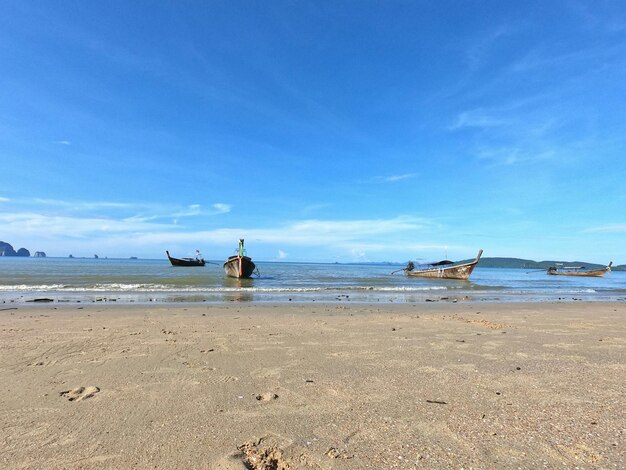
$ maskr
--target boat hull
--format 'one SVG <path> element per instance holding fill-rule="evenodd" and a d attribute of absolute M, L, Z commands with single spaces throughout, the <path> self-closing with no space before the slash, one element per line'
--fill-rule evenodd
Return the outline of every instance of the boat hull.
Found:
<path fill-rule="evenodd" d="M 585 272 L 566 272 L 548 271 L 547 274 L 552 275 L 563 276 L 586 277 L 603 277 L 608 270 L 606 268 L 601 270 L 597 270 Z"/>
<path fill-rule="evenodd" d="M 253 261 L 247 256 L 231 256 L 223 265 L 226 275 L 230 277 L 239 278 L 249 278 L 253 273 L 256 267 Z"/>
<path fill-rule="evenodd" d="M 547 271 L 547 275 L 569 276 L 578 277 L 603 277 L 607 272 L 611 271 L 611 267 L 613 262 L 611 261 L 606 267 L 599 269 L 593 269 L 588 271 L 584 270 L 584 267 L 564 268 L 550 267 Z"/>
<path fill-rule="evenodd" d="M 412 277 L 434 278 L 443 279 L 467 280 L 470 276 L 478 263 L 482 254 L 482 250 L 480 250 L 475 260 L 471 262 L 449 266 L 421 269 L 410 271 L 405 271 L 407 276 Z"/>
<path fill-rule="evenodd" d="M 205 259 L 182 258 L 184 259 L 175 258 L 171 257 L 168 251 L 166 251 L 167 256 L 172 266 L 185 267 L 192 267 L 196 266 L 198 267 L 205 266 Z"/>
<path fill-rule="evenodd" d="M 412 277 L 439 278 L 444 279 L 451 279 L 466 280 L 469 278 L 477 263 L 470 263 L 472 264 L 463 265 L 447 268 L 438 268 L 407 272 L 407 276 Z"/>

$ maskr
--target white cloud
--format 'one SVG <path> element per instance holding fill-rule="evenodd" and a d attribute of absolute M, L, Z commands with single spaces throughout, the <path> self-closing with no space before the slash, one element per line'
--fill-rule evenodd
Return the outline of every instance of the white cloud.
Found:
<path fill-rule="evenodd" d="M 214 214 L 223 214 L 228 213 L 230 212 L 232 207 L 230 204 L 220 203 L 216 203 L 212 205 L 212 206 L 214 210 Z"/>
<path fill-rule="evenodd" d="M 55 144 L 64 145 L 68 146 L 71 145 L 71 142 L 67 140 L 59 140 L 54 142 Z"/>
<path fill-rule="evenodd" d="M 45 206 L 45 212 L 54 211 L 60 215 L 77 214 L 83 214 L 87 217 L 93 216 L 94 213 L 105 214 L 114 218 L 125 219 L 131 221 L 147 221 L 159 219 L 168 220 L 174 220 L 176 224 L 179 218 L 223 214 L 231 211 L 231 205 L 223 203 L 212 204 L 211 209 L 205 210 L 197 203 L 184 206 L 170 204 L 136 203 L 101 201 L 70 201 L 41 198 L 35 198 L 28 200 L 17 201 L 26 211 L 41 212 L 41 206 Z"/>
<path fill-rule="evenodd" d="M 337 221 L 317 220 L 298 221 L 267 228 L 233 227 L 204 231 L 180 231 L 176 230 L 150 231 L 135 234 L 123 242 L 139 247 L 154 246 L 170 246 L 174 244 L 230 246 L 240 237 L 252 241 L 256 244 L 269 246 L 276 245 L 282 246 L 281 251 L 286 254 L 285 246 L 299 247 L 298 251 L 330 251 L 350 253 L 363 253 L 362 259 L 366 253 L 380 253 L 418 249 L 425 250 L 433 248 L 427 244 L 419 246 L 414 243 L 415 237 L 440 227 L 431 221 L 412 217 L 402 216 L 390 219 L 370 219 Z M 442 247 L 436 246 L 436 250 L 442 251 Z"/>
<path fill-rule="evenodd" d="M 0 224 L 6 234 L 21 234 L 26 233 L 44 238 L 75 238 L 120 236 L 127 242 L 134 240 L 142 244 L 157 244 L 175 242 L 203 242 L 221 244 L 227 244 L 241 237 L 258 240 L 265 243 L 279 243 L 293 245 L 326 246 L 330 245 L 351 246 L 355 244 L 377 244 L 381 247 L 387 245 L 385 237 L 392 237 L 402 233 L 417 233 L 437 226 L 431 220 L 405 216 L 386 219 L 330 220 L 302 220 L 266 228 L 235 227 L 231 228 L 223 228 L 207 231 L 181 231 L 175 224 L 150 222 L 150 219 L 136 216 L 120 218 L 108 217 L 84 217 L 68 215 L 51 215 L 35 212 L 0 213 Z"/>
<path fill-rule="evenodd" d="M 45 251 L 72 252 L 108 251 L 112 257 L 117 252 L 155 253 L 166 247 L 177 245 L 214 246 L 230 246 L 242 237 L 278 254 L 278 259 L 291 258 L 288 247 L 297 247 L 300 258 L 319 259 L 314 253 L 352 253 L 362 259 L 368 254 L 401 250 L 413 243 L 417 236 L 438 230 L 440 226 L 432 220 L 411 216 L 381 218 L 340 220 L 304 219 L 285 222 L 263 227 L 234 226 L 209 230 L 194 230 L 192 225 L 177 225 L 178 219 L 171 215 L 186 216 L 200 215 L 209 216 L 230 211 L 230 204 L 217 203 L 210 206 L 215 212 L 203 211 L 199 204 L 192 204 L 182 208 L 170 208 L 169 214 L 164 214 L 167 207 L 134 204 L 99 202 L 73 202 L 46 200 L 17 201 L 18 210 L 0 211 L 0 224 L 4 237 L 10 240 L 26 240 L 33 246 L 49 245 Z"/>
<path fill-rule="evenodd" d="M 90 217 L 52 216 L 36 213 L 25 213 L 5 214 L 0 213 L 0 222 L 4 232 L 20 236 L 26 234 L 34 235 L 44 238 L 64 237 L 79 238 L 109 234 L 124 233 L 130 235 L 139 232 L 168 229 L 168 225 L 147 223 L 143 220 L 136 218 L 118 219 L 98 217 Z"/>
<path fill-rule="evenodd" d="M 4 197 L 0 197 L 0 203 L 5 203 L 10 201 L 10 199 Z"/>

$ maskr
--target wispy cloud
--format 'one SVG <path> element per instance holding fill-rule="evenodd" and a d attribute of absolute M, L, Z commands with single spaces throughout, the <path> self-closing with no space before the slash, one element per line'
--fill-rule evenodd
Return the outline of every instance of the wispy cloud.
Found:
<path fill-rule="evenodd" d="M 209 243 L 221 245 L 231 244 L 233 240 L 243 237 L 256 240 L 263 243 L 298 246 L 354 248 L 373 250 L 383 250 L 389 247 L 391 241 L 404 234 L 410 234 L 410 238 L 421 232 L 428 232 L 439 225 L 433 221 L 428 219 L 406 216 L 382 219 L 334 220 L 321 220 L 315 219 L 295 221 L 264 228 L 242 227 L 221 228 L 205 231 L 182 230 L 174 223 L 157 223 L 141 217 L 116 218 L 112 217 L 84 217 L 72 215 L 54 216 L 36 212 L 5 213 L 0 212 L 0 224 L 7 237 L 20 237 L 27 235 L 31 238 L 39 238 L 48 240 L 85 239 L 117 240 L 123 245 L 144 246 L 160 246 L 171 243 Z M 282 248 L 279 253 L 287 254 Z"/>
<path fill-rule="evenodd" d="M 557 71 L 567 69 L 571 69 L 575 66 L 579 66 L 583 68 L 585 72 L 579 72 L 571 77 L 573 79 L 580 77 L 604 68 L 613 64 L 618 65 L 623 64 L 622 58 L 624 51 L 624 45 L 620 43 L 616 43 L 610 47 L 605 44 L 599 45 L 589 45 L 588 47 L 565 52 L 539 48 L 532 49 L 528 53 L 511 64 L 509 71 L 516 73 L 533 73 L 538 70 L 546 71 L 547 70 Z"/>
<path fill-rule="evenodd" d="M 595 227 L 589 228 L 583 231 L 583 233 L 626 233 L 626 223 L 621 224 L 615 224 Z"/>
<path fill-rule="evenodd" d="M 465 57 L 471 72 L 481 68 L 489 61 L 495 50 L 507 36 L 511 36 L 517 32 L 510 25 L 498 25 L 490 31 L 479 36 L 474 39 L 466 50 Z"/>
<path fill-rule="evenodd" d="M 434 250 L 441 252 L 445 247 L 431 244 L 415 244 L 415 237 L 440 229 L 440 225 L 431 220 L 405 216 L 386 219 L 333 220 L 308 220 L 296 221 L 263 228 L 247 227 L 234 227 L 203 231 L 150 231 L 136 234 L 130 243 L 137 246 L 162 246 L 170 244 L 195 244 L 229 246 L 238 238 L 245 238 L 258 245 L 279 246 L 279 260 L 282 252 L 287 257 L 285 246 L 298 247 L 298 252 L 307 251 L 341 252 L 349 259 L 366 260 L 370 253 L 378 257 L 384 253 L 397 252 L 430 251 Z"/>
<path fill-rule="evenodd" d="M 572 158 L 580 152 L 578 148 L 586 144 L 580 141 L 580 133 L 571 133 L 581 125 L 558 104 L 553 103 L 548 97 L 538 95 L 516 100 L 502 106 L 471 109 L 458 114 L 448 129 L 455 132 L 464 130 L 472 134 L 472 143 L 470 149 L 477 159 L 496 165 L 512 165 L 530 162 L 565 161 L 571 162 Z M 585 139 L 593 139 L 585 134 Z"/>
<path fill-rule="evenodd" d="M 55 199 L 41 198 L 33 198 L 35 199 L 18 201 L 16 201 L 23 205 L 40 205 L 52 208 L 63 210 L 79 212 L 82 211 L 95 211 L 105 209 L 117 209 L 140 210 L 151 208 L 151 206 L 147 204 L 129 203 L 118 202 L 96 201 L 80 201 L 76 200 L 68 201 Z"/>
<path fill-rule="evenodd" d="M 461 112 L 456 118 L 454 123 L 448 129 L 455 130 L 466 128 L 489 128 L 502 126 L 508 123 L 506 120 L 500 117 L 496 117 L 493 113 L 483 109 L 477 109 L 473 110 Z"/>
<path fill-rule="evenodd" d="M 0 197 L 0 203 L 10 202 L 9 201 L 11 200 L 5 197 Z"/>
<path fill-rule="evenodd" d="M 338 220 L 308 220 L 296 222 L 287 226 L 289 233 L 296 239 L 302 237 L 308 239 L 326 238 L 331 237 L 335 239 L 367 239 L 373 235 L 377 235 L 417 230 L 423 230 L 433 226 L 434 222 L 428 219 L 405 216 L 399 216 L 394 218 L 384 219 Z"/>
<path fill-rule="evenodd" d="M 68 146 L 71 145 L 71 142 L 67 140 L 58 140 L 60 141 L 56 141 L 53 143 L 60 145 L 64 145 Z"/>
<path fill-rule="evenodd" d="M 535 150 L 529 148 L 525 149 L 514 147 L 484 147 L 476 150 L 476 156 L 481 160 L 488 161 L 496 165 L 513 165 L 526 162 L 544 160 L 551 160 L 555 155 L 555 151 L 551 149 L 539 149 Z"/>
<path fill-rule="evenodd" d="M 616 32 L 620 32 L 626 30 L 626 22 L 623 17 L 623 11 L 619 2 L 596 2 L 592 3 L 584 2 L 568 2 L 568 8 L 574 12 L 587 28 L 596 29 L 603 31 Z"/>
<path fill-rule="evenodd" d="M 174 217 L 187 217 L 199 215 L 201 212 L 201 208 L 200 204 L 191 204 L 184 209 L 180 211 L 173 214 Z"/>
<path fill-rule="evenodd" d="M 500 128 L 504 131 L 512 133 L 519 129 L 518 135 L 525 135 L 529 130 L 533 130 L 533 136 L 538 136 L 538 131 L 549 132 L 560 122 L 554 116 L 559 114 L 554 108 L 551 95 L 543 93 L 536 93 L 528 96 L 516 96 L 503 102 L 496 106 L 484 106 L 463 110 L 456 115 L 452 124 L 448 126 L 448 130 L 457 130 L 467 128 L 474 128 L 479 131 L 485 129 L 491 132 L 495 128 Z"/>
<path fill-rule="evenodd" d="M 160 219 L 169 220 L 190 217 L 211 216 L 231 212 L 232 205 L 224 203 L 213 203 L 209 209 L 203 209 L 202 205 L 197 203 L 184 206 L 169 204 L 165 204 L 126 202 L 95 201 L 62 200 L 43 198 L 35 198 L 16 201 L 12 201 L 26 212 L 44 212 L 48 214 L 53 213 L 57 215 L 74 217 L 80 215 L 87 217 L 92 217 L 97 214 L 106 218 L 114 218 L 131 221 L 147 221 Z"/>
<path fill-rule="evenodd" d="M 386 176 L 382 176 L 377 179 L 381 181 L 384 182 L 390 182 L 388 183 L 409 179 L 415 178 L 418 174 L 419 173 L 408 173 L 404 174 Z"/>
<path fill-rule="evenodd" d="M 108 234 L 123 233 L 129 235 L 142 232 L 167 229 L 169 225 L 148 223 L 140 219 L 129 218 L 119 219 L 100 217 L 51 216 L 39 213 L 0 213 L 0 223 L 6 233 L 21 236 L 28 234 L 38 236 L 45 239 L 60 237 L 79 238 L 95 236 L 104 236 Z"/>

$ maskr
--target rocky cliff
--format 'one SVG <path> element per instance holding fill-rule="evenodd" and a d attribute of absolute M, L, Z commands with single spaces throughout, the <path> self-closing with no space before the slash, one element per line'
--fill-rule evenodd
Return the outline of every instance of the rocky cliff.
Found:
<path fill-rule="evenodd" d="M 30 257 L 30 251 L 25 248 L 20 248 L 16 252 L 12 245 L 6 242 L 0 241 L 0 256 L 11 256 Z"/>

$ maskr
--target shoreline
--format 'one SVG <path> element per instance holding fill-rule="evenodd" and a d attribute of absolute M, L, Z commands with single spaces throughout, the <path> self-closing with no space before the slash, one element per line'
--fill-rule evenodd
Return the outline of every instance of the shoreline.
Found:
<path fill-rule="evenodd" d="M 4 306 L 28 306 L 44 304 L 73 306 L 82 305 L 115 304 L 121 307 L 135 305 L 146 307 L 161 305 L 174 307 L 178 306 L 229 305 L 236 303 L 252 305 L 337 304 L 372 305 L 404 305 L 438 303 L 481 304 L 499 304 L 590 303 L 615 303 L 626 302 L 625 293 L 603 295 L 597 292 L 534 294 L 502 293 L 481 294 L 453 293 L 437 295 L 435 291 L 429 293 L 387 292 L 370 293 L 366 290 L 359 292 L 338 289 L 322 292 L 280 292 L 272 293 L 242 289 L 210 294 L 195 292 L 129 294 L 114 292 L 96 292 L 88 294 L 72 295 L 56 292 L 36 292 L 20 293 L 17 297 L 0 295 L 0 310 Z"/>
<path fill-rule="evenodd" d="M 106 468 L 145 467 L 231 469 L 262 468 L 263 459 L 292 468 L 308 469 L 486 467 L 500 468 L 549 466 L 621 468 L 625 466 L 623 413 L 626 340 L 626 304 L 622 302 L 558 302 L 488 303 L 472 302 L 360 303 L 338 302 L 140 304 L 88 303 L 80 305 L 63 303 L 0 305 L 0 372 L 3 378 L 0 441 L 4 443 L 0 459 L 7 468 Z"/>

